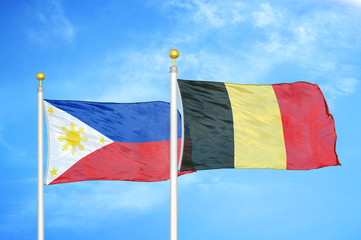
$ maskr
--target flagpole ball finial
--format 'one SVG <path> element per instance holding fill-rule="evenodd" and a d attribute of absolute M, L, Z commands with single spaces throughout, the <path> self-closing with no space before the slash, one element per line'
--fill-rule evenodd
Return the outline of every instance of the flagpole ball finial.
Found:
<path fill-rule="evenodd" d="M 45 78 L 45 74 L 41 72 L 39 72 L 36 76 L 36 77 L 40 82 L 40 87 L 42 82 Z"/>
<path fill-rule="evenodd" d="M 172 57 L 173 61 L 173 66 L 175 66 L 175 59 L 178 58 L 179 54 L 178 50 L 174 49 L 172 49 L 171 51 L 170 49 L 169 55 L 171 59 Z"/>

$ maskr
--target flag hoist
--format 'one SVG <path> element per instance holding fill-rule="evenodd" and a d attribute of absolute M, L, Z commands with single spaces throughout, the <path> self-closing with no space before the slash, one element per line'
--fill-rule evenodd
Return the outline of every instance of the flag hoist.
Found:
<path fill-rule="evenodd" d="M 44 240 L 44 174 L 44 160 L 43 147 L 44 143 L 43 124 L 43 94 L 44 90 L 42 86 L 42 82 L 45 78 L 44 73 L 40 72 L 35 77 L 40 81 L 40 85 L 37 89 L 38 103 L 38 240 Z"/>
<path fill-rule="evenodd" d="M 178 224 L 177 209 L 177 182 L 178 170 L 177 147 L 177 74 L 178 70 L 175 64 L 175 60 L 179 57 L 179 53 L 175 48 L 169 51 L 169 55 L 173 60 L 173 66 L 170 67 L 170 90 L 171 88 L 170 95 L 170 130 L 171 128 L 170 135 L 170 240 L 177 240 L 178 234 L 177 228 Z"/>
<path fill-rule="evenodd" d="M 170 102 L 170 240 L 178 240 L 178 231 L 177 229 L 178 225 L 177 202 L 177 179 L 179 167 L 178 164 L 177 148 L 178 140 L 178 128 L 177 123 L 178 119 L 177 102 L 177 74 L 178 70 L 175 64 L 175 59 L 179 56 L 179 52 L 175 49 L 173 49 L 169 52 L 169 56 L 173 59 L 173 66 L 170 67 L 170 83 L 171 81 Z M 44 152 L 43 112 L 43 96 L 44 90 L 42 86 L 42 82 L 45 78 L 44 73 L 40 72 L 36 76 L 40 82 L 40 86 L 37 88 L 38 104 L 38 240 L 44 240 L 44 155 L 43 150 Z"/>

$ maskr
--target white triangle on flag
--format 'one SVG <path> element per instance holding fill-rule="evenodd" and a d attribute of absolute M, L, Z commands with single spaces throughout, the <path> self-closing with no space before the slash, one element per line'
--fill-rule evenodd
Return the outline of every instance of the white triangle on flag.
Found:
<path fill-rule="evenodd" d="M 59 177 L 67 170 L 81 159 L 93 152 L 113 142 L 113 141 L 104 135 L 75 117 L 45 101 L 44 102 L 44 107 L 46 115 L 48 139 L 48 156 L 47 169 L 45 183 L 47 185 Z"/>

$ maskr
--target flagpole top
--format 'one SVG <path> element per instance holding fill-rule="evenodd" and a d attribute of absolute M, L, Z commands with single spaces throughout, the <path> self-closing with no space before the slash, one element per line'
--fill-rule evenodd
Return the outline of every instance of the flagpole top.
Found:
<path fill-rule="evenodd" d="M 171 51 L 170 49 L 169 55 L 171 59 L 172 57 L 173 61 L 173 66 L 175 66 L 175 59 L 178 58 L 179 54 L 178 50 L 174 49 L 172 49 Z"/>
<path fill-rule="evenodd" d="M 41 86 L 42 81 L 45 79 L 45 74 L 41 72 L 39 72 L 36 76 L 36 77 L 40 82 L 40 88 Z"/>

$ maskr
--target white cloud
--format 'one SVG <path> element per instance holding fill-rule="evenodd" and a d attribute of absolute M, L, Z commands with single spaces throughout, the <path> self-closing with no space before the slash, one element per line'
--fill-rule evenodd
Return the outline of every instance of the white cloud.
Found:
<path fill-rule="evenodd" d="M 255 24 L 263 30 L 266 36 L 266 40 L 256 42 L 250 50 L 248 54 L 247 60 L 249 72 L 249 77 L 258 82 L 271 70 L 275 67 L 284 64 L 291 64 L 302 71 L 302 75 L 308 77 L 303 81 L 309 81 L 318 83 L 324 86 L 332 102 L 333 102 L 339 97 L 352 93 L 358 82 L 355 78 L 350 78 L 344 77 L 356 72 L 355 66 L 347 64 L 344 60 L 340 51 L 360 50 L 361 36 L 355 27 L 355 19 L 353 15 L 347 15 L 347 13 L 332 8 L 328 10 L 312 10 L 300 16 L 298 16 L 288 10 L 275 8 L 268 3 L 261 4 L 262 11 L 257 11 L 253 14 L 255 18 Z M 278 26 L 277 23 L 283 23 Z"/>
<path fill-rule="evenodd" d="M 76 33 L 75 28 L 68 18 L 65 14 L 60 0 L 51 0 L 37 5 L 38 9 L 35 10 L 36 18 L 39 22 L 36 26 L 29 29 L 28 32 L 28 38 L 32 41 L 36 43 L 44 45 L 48 45 L 54 39 L 60 39 L 70 44 L 74 40 Z"/>
<path fill-rule="evenodd" d="M 351 4 L 358 7 L 361 7 L 361 0 L 333 0 L 331 1 L 335 1 L 343 3 Z"/>
<path fill-rule="evenodd" d="M 126 102 L 138 102 L 156 100 L 160 100 L 165 101 L 169 100 L 169 77 L 168 68 L 171 64 L 171 60 L 168 55 L 168 50 L 156 48 L 149 49 L 133 50 L 118 50 L 106 56 L 105 62 L 105 66 L 99 70 L 103 79 L 98 79 L 102 82 L 104 91 L 102 95 L 96 100 L 103 101 Z M 147 51 L 147 55 L 143 53 Z"/>
<path fill-rule="evenodd" d="M 181 31 L 177 30 L 177 35 L 171 32 L 169 37 L 163 37 L 165 44 L 170 42 L 180 46 L 180 57 L 177 61 L 180 67 L 179 78 L 191 79 L 210 80 L 241 83 L 269 83 L 269 74 L 274 68 L 284 64 L 291 64 L 299 69 L 306 78 L 301 80 L 322 84 L 323 81 L 343 81 L 344 76 L 352 72 L 353 66 L 347 67 L 340 55 L 332 52 L 335 47 L 352 50 L 361 39 L 360 35 L 353 26 L 355 19 L 344 12 L 332 8 L 325 10 L 311 9 L 300 16 L 288 9 L 277 7 L 267 1 L 257 6 L 236 1 L 214 2 L 195 0 L 193 1 L 170 1 L 165 4 L 166 9 L 178 9 L 181 19 L 191 19 L 194 23 L 207 25 L 199 31 L 199 26 L 193 26 L 179 21 L 178 25 L 186 24 L 188 29 Z M 107 87 L 100 100 L 139 101 L 156 100 L 160 99 L 168 100 L 168 91 L 169 78 L 168 71 L 163 67 L 169 65 L 168 49 L 153 48 L 133 51 L 127 50 L 109 54 L 106 62 L 113 71 L 113 76 L 119 76 L 117 80 L 113 82 L 111 87 Z M 236 36 L 235 41 L 228 41 L 223 38 L 222 34 L 228 24 L 234 24 L 234 28 L 240 31 L 256 26 L 257 31 L 263 36 L 245 47 L 241 45 L 242 34 L 238 34 L 237 30 L 231 36 Z M 203 44 L 204 39 L 211 39 L 217 42 L 217 35 L 222 37 L 222 45 L 213 44 L 211 49 Z M 344 96 L 347 91 L 342 91 L 336 97 Z M 292 81 L 293 76 L 289 76 L 287 81 Z M 214 30 L 221 31 L 214 35 Z M 148 55 L 142 55 L 146 51 Z"/>
<path fill-rule="evenodd" d="M 171 15 L 176 13 L 183 20 L 174 22 L 176 31 L 170 31 L 168 35 L 160 35 L 149 41 L 149 47 L 138 49 L 121 49 L 113 50 L 104 57 L 103 66 L 99 66 L 98 58 L 91 76 L 99 76 L 98 82 L 91 82 L 101 89 L 101 95 L 92 100 L 122 102 L 134 102 L 156 100 L 169 101 L 169 79 L 168 68 L 171 64 L 168 54 L 169 48 L 163 47 L 171 45 L 180 49 L 180 56 L 177 60 L 180 78 L 189 79 L 211 80 L 241 83 L 271 83 L 269 73 L 276 68 L 283 65 L 291 65 L 300 70 L 305 77 L 304 81 L 309 81 L 321 84 L 325 80 L 343 79 L 347 76 L 353 79 L 354 66 L 347 68 L 340 54 L 333 53 L 333 49 L 353 49 L 361 41 L 361 37 L 354 25 L 355 18 L 337 9 L 330 8 L 326 10 L 311 9 L 300 15 L 289 9 L 278 7 L 268 2 L 257 5 L 253 3 L 245 3 L 230 0 L 225 2 L 194 0 L 180 1 L 175 0 L 160 4 L 166 11 L 171 10 Z M 256 31 L 257 35 L 251 36 L 255 41 L 242 45 L 247 30 Z M 234 39 L 228 40 L 222 33 L 228 34 Z M 230 33 L 228 27 L 229 23 L 233 26 Z M 275 82 L 280 78 L 286 76 L 276 76 Z M 289 76 L 287 81 L 292 81 L 293 76 Z M 193 24 L 186 20 L 190 18 Z M 213 41 L 208 46 L 207 41 Z"/>
<path fill-rule="evenodd" d="M 343 93 L 348 94 L 355 92 L 356 87 L 358 83 L 358 80 L 353 78 L 343 78 L 345 79 L 340 79 L 342 80 L 338 82 L 338 87 Z"/>
<path fill-rule="evenodd" d="M 360 81 L 354 78 L 336 78 L 324 83 L 320 83 L 320 87 L 324 94 L 327 100 L 328 105 L 330 108 L 334 108 L 336 103 L 336 101 L 339 97 L 346 96 L 347 96 L 355 92 L 356 92 L 357 87 L 359 82 Z"/>
<path fill-rule="evenodd" d="M 233 2 L 229 5 L 224 4 L 220 5 L 219 2 L 212 3 L 200 0 L 196 0 L 193 2 L 197 10 L 194 16 L 194 21 L 200 21 L 208 23 L 212 26 L 219 28 L 224 26 L 227 24 L 232 24 L 241 22 L 244 19 L 240 13 L 243 7 L 243 4 L 239 2 Z"/>
<path fill-rule="evenodd" d="M 208 27 L 220 28 L 225 26 L 229 24 L 237 24 L 244 21 L 244 4 L 239 1 L 217 1 L 195 0 L 188 0 L 184 1 L 178 0 L 172 0 L 174 1 L 169 1 L 165 4 L 165 8 L 168 9 L 178 8 L 187 11 L 187 15 L 191 16 L 190 19 L 195 23 L 200 23 Z"/>
<path fill-rule="evenodd" d="M 255 22 L 255 26 L 259 27 L 263 27 L 271 25 L 277 25 L 281 24 L 281 20 L 283 20 L 283 17 L 281 12 L 276 9 L 271 7 L 271 5 L 267 2 L 268 3 L 263 3 L 260 5 L 262 9 L 262 11 L 257 11 L 253 13 L 253 15 Z"/>

